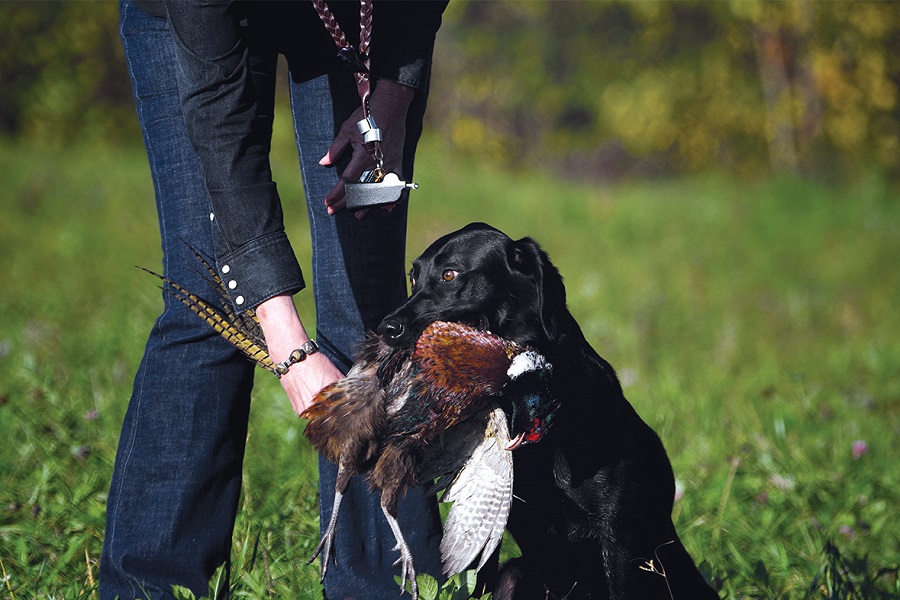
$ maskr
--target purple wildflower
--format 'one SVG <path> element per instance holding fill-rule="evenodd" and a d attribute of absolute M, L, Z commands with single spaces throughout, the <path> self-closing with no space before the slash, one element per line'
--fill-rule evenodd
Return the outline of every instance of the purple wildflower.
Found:
<path fill-rule="evenodd" d="M 852 443 L 851 450 L 853 459 L 857 460 L 869 452 L 869 447 L 865 440 L 857 440 Z"/>

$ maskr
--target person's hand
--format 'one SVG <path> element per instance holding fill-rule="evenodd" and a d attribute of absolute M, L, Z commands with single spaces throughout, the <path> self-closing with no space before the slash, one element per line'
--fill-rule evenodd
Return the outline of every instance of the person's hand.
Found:
<path fill-rule="evenodd" d="M 279 295 L 263 302 L 255 309 L 266 340 L 270 357 L 277 363 L 287 359 L 293 350 L 301 347 L 309 338 L 299 318 L 291 296 L 287 295 Z M 341 372 L 321 351 L 308 356 L 305 360 L 291 366 L 287 373 L 280 378 L 281 385 L 287 394 L 294 410 L 298 415 L 311 405 L 314 397 L 321 389 L 343 377 Z"/>
<path fill-rule="evenodd" d="M 309 356 L 304 360 L 291 366 L 287 373 L 281 377 L 280 381 L 291 402 L 293 409 L 299 415 L 310 406 L 319 391 L 344 376 L 324 354 L 318 352 Z M 287 358 L 297 345 L 286 351 L 278 362 Z"/>
<path fill-rule="evenodd" d="M 377 83 L 369 101 L 370 113 L 381 131 L 383 140 L 381 144 L 384 154 L 384 167 L 386 171 L 401 174 L 403 159 L 403 150 L 406 134 L 405 124 L 407 112 L 414 95 L 413 89 L 389 80 L 382 79 Z M 356 182 L 364 171 L 373 169 L 375 165 L 373 157 L 365 150 L 362 136 L 356 125 L 362 118 L 362 108 L 358 108 L 343 124 L 325 156 L 319 161 L 322 166 L 331 166 L 348 150 L 352 151 L 352 156 L 339 181 L 326 197 L 325 202 L 329 214 L 333 214 L 345 208 L 344 188 L 346 181 Z M 361 219 L 366 211 L 359 211 L 356 216 Z"/>

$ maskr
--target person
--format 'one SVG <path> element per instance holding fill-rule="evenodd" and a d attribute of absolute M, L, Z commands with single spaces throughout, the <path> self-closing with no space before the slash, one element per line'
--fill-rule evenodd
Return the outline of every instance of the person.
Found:
<path fill-rule="evenodd" d="M 188 245 L 212 257 L 237 310 L 256 309 L 273 361 L 284 361 L 296 347 L 310 351 L 306 359 L 291 365 L 280 381 L 296 413 L 304 410 L 319 389 L 341 377 L 351 366 L 354 348 L 406 295 L 405 259 L 406 201 L 401 201 L 391 210 L 372 209 L 361 219 L 343 209 L 344 179 L 353 180 L 372 165 L 356 127 L 361 111 L 353 75 L 336 56 L 335 46 L 309 2 L 265 2 L 120 0 L 120 32 L 154 187 L 163 253 L 163 275 L 191 290 L 207 289 Z M 171 585 L 182 585 L 203 596 L 213 571 L 228 562 L 239 497 L 254 366 L 175 298 L 163 293 L 164 310 L 151 329 L 123 423 L 107 503 L 106 529 L 100 567 L 100 598 L 171 598 Z M 385 166 L 410 182 L 416 144 L 421 132 L 430 76 L 431 52 L 446 2 L 385 2 L 374 2 L 371 113 L 384 133 Z M 363 480 L 354 480 L 343 500 L 335 550 L 339 568 L 330 570 L 322 591 L 327 598 L 379 598 L 397 595 L 394 541 L 376 498 Z M 304 288 L 303 275 L 284 230 L 282 205 L 268 165 L 274 109 L 275 69 L 279 51 L 288 58 L 291 110 L 311 232 L 317 352 L 294 307 L 292 295 Z M 400 521 L 420 571 L 440 576 L 440 522 L 434 498 L 412 489 L 400 506 Z M 347 2 L 330 6 L 350 41 L 358 39 L 359 3 Z M 320 490 L 334 489 L 335 465 L 320 460 Z M 331 510 L 331 493 L 321 494 L 320 522 L 327 523 Z"/>

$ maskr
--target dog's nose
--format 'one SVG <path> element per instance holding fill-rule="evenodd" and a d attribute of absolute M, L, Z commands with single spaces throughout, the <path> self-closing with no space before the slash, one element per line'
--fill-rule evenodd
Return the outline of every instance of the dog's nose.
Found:
<path fill-rule="evenodd" d="M 383 337 L 392 340 L 396 340 L 402 336 L 405 330 L 403 323 L 395 319 L 386 319 L 378 326 L 378 333 Z"/>

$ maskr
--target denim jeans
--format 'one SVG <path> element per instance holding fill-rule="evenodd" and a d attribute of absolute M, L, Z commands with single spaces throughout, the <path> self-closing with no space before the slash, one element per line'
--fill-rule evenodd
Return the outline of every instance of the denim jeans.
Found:
<path fill-rule="evenodd" d="M 122 428 L 107 505 L 107 521 L 100 573 L 102 599 L 171 598 L 171 584 L 183 585 L 202 595 L 214 570 L 229 559 L 234 521 L 237 512 L 254 366 L 176 299 L 163 293 L 164 310 L 151 329 Z M 348 214 L 326 215 L 323 198 L 337 180 L 335 171 L 318 165 L 342 120 L 356 107 L 355 92 L 337 74 L 291 85 L 292 110 L 312 236 L 313 282 L 317 314 L 316 337 L 324 351 L 342 371 L 349 368 L 356 343 L 405 297 L 405 203 L 390 213 L 375 209 L 361 222 Z M 154 185 L 162 243 L 164 275 L 211 298 L 184 241 L 210 255 L 214 254 L 209 199 L 198 160 L 185 131 L 176 84 L 173 43 L 165 19 L 147 16 L 129 0 L 121 0 L 121 34 Z M 338 567 L 330 570 L 324 587 L 327 598 L 380 598 L 396 596 L 394 538 L 381 513 L 379 501 L 362 480 L 354 480 L 344 498 L 336 543 Z M 413 489 L 400 505 L 400 521 L 420 571 L 440 574 L 440 523 L 434 500 Z M 324 524 L 330 515 L 336 468 L 323 461 L 320 465 L 321 517 Z M 417 138 L 425 101 L 418 101 L 411 137 Z M 286 199 L 285 210 L 298 209 Z"/>

